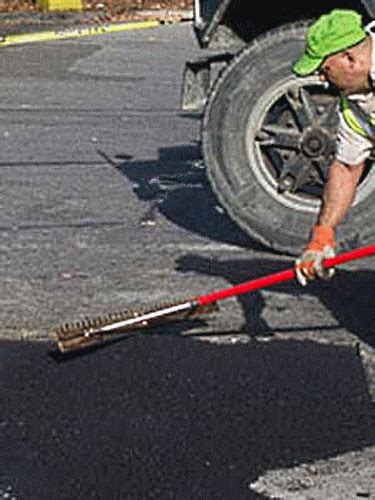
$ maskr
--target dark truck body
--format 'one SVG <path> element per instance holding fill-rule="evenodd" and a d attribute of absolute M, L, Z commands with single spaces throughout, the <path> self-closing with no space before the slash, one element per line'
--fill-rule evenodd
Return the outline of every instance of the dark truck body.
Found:
<path fill-rule="evenodd" d="M 202 47 L 207 47 L 221 28 L 226 25 L 235 37 L 241 39 L 246 43 L 261 33 L 279 25 L 299 20 L 314 18 L 334 8 L 353 9 L 365 13 L 371 18 L 375 17 L 375 0 L 347 1 L 336 1 L 312 2 L 308 5 L 301 2 L 297 4 L 293 1 L 280 2 L 279 4 L 267 6 L 265 9 L 257 8 L 250 15 L 251 3 L 247 0 L 195 0 L 194 7 L 194 26 L 197 36 Z"/>
<path fill-rule="evenodd" d="M 324 84 L 315 75 L 303 79 L 293 76 L 292 64 L 304 52 L 306 31 L 313 20 L 334 9 L 351 9 L 361 13 L 364 25 L 375 19 L 375 0 L 319 1 L 297 4 L 289 0 L 251 10 L 252 4 L 247 0 L 195 0 L 193 29 L 202 51 L 200 58 L 185 62 L 181 105 L 183 110 L 200 114 L 202 119 L 201 132 L 202 153 L 209 183 L 219 203 L 230 217 L 253 239 L 271 249 L 295 255 L 299 253 L 306 243 L 311 228 L 316 222 L 329 167 L 335 157 L 339 99 L 338 90 Z M 369 158 L 349 215 L 338 228 L 338 248 L 346 249 L 361 244 L 372 243 L 375 238 L 375 170 Z"/>

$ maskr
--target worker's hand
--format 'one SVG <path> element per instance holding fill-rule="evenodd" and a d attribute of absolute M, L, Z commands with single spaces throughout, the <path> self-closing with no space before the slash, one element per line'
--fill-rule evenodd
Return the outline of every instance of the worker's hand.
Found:
<path fill-rule="evenodd" d="M 334 230 L 332 227 L 317 225 L 313 227 L 311 238 L 303 253 L 296 261 L 295 266 L 296 278 L 301 285 L 305 286 L 316 278 L 328 279 L 332 278 L 335 272 L 334 268 L 324 269 L 322 264 L 324 259 L 334 257 L 335 255 L 335 245 L 336 247 Z"/>

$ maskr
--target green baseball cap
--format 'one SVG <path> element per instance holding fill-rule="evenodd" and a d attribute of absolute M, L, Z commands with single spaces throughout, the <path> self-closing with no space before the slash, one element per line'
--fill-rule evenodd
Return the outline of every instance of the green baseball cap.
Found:
<path fill-rule="evenodd" d="M 362 23 L 362 16 L 354 10 L 334 9 L 328 14 L 323 15 L 309 27 L 306 36 L 306 45 L 305 52 L 301 58 L 294 64 L 293 71 L 299 76 L 306 76 L 312 73 L 318 69 L 326 57 L 358 44 L 366 38 L 366 33 Z"/>

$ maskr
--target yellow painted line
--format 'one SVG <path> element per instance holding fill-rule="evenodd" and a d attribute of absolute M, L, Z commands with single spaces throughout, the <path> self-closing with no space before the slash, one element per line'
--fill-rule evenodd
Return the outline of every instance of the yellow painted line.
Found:
<path fill-rule="evenodd" d="M 64 30 L 36 32 L 10 35 L 6 35 L 4 40 L 0 44 L 0 48 L 3 47 L 20 44 L 43 42 L 73 38 L 78 38 L 88 36 L 94 36 L 118 32 L 157 27 L 161 24 L 160 21 L 141 21 L 137 22 L 133 22 L 109 24 L 105 24 Z"/>

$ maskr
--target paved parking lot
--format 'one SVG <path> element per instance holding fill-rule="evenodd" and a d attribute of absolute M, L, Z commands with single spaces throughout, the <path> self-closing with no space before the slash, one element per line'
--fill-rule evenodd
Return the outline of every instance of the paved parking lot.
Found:
<path fill-rule="evenodd" d="M 371 259 L 342 267 L 332 283 L 315 283 L 303 291 L 293 282 L 223 302 L 219 313 L 205 323 L 179 325 L 126 339 L 97 352 L 64 361 L 55 357 L 47 333 L 58 324 L 81 317 L 189 297 L 290 267 L 292 258 L 273 254 L 250 241 L 226 218 L 210 191 L 200 164 L 199 119 L 180 110 L 179 101 L 184 62 L 200 52 L 189 23 L 143 31 L 5 48 L 0 53 L 0 138 L 2 146 L 0 200 L 0 328 L 1 412 L 0 491 L 4 498 L 237 498 L 338 498 L 370 497 L 375 489 L 373 470 L 374 440 L 374 301 L 375 261 Z M 173 191 L 161 191 L 159 177 L 178 174 Z"/>

